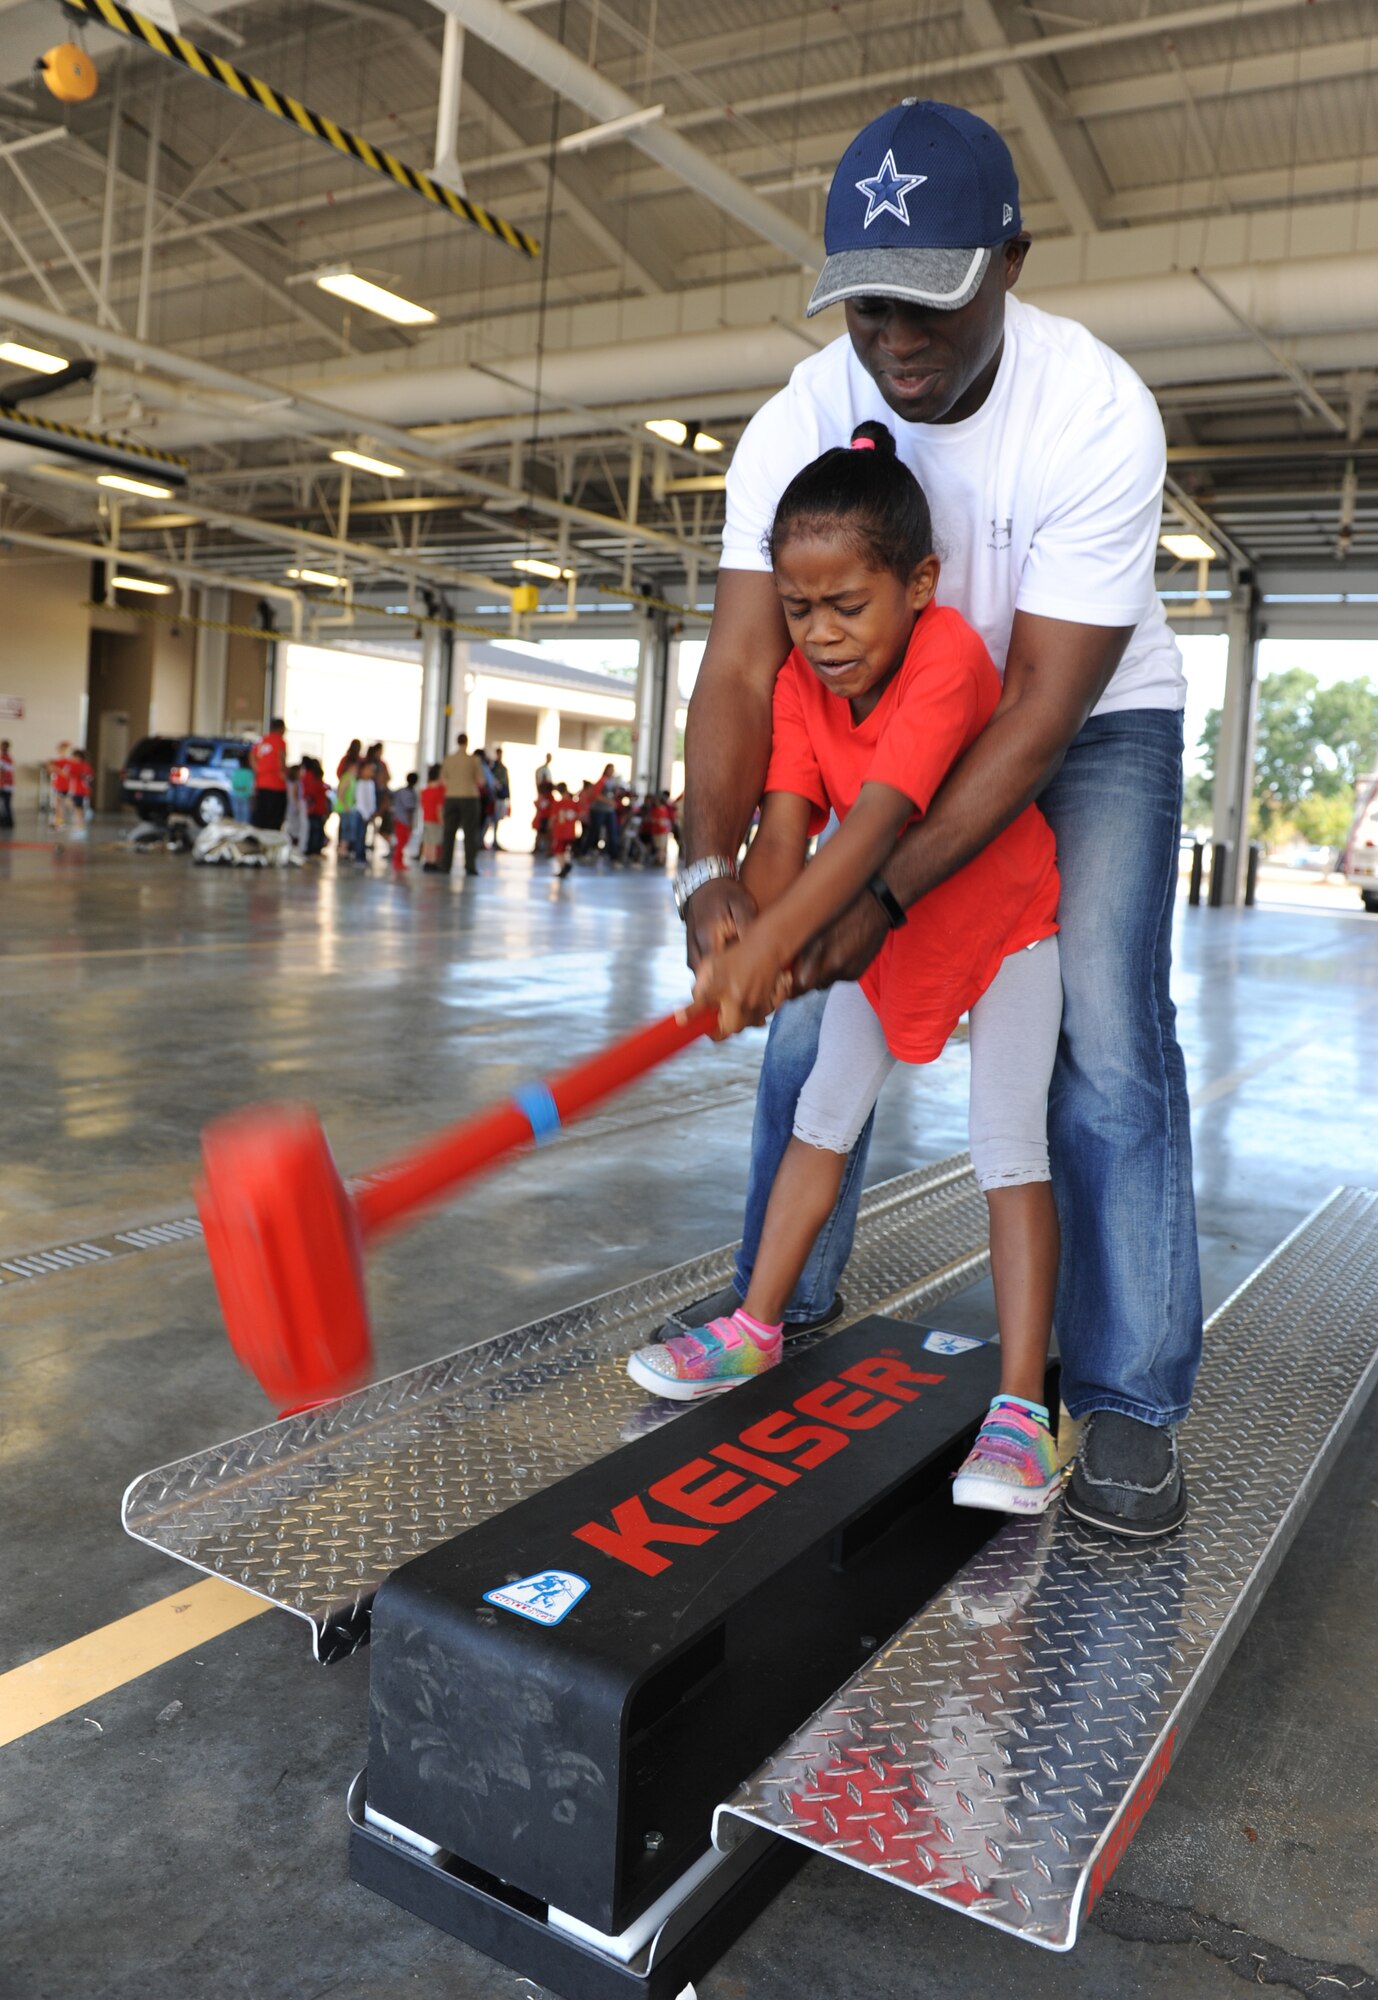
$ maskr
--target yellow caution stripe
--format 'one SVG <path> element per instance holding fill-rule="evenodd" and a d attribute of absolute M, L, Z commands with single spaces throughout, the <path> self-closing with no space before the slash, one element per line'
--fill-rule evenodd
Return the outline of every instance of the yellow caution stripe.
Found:
<path fill-rule="evenodd" d="M 196 75 L 214 83 L 359 162 L 366 169 L 439 207 L 531 259 L 540 255 L 540 245 L 534 237 L 426 174 L 313 110 L 263 80 L 202 49 L 179 34 L 165 32 L 149 19 L 110 0 L 61 0 L 68 14 L 88 19 L 177 62 Z"/>
<path fill-rule="evenodd" d="M 242 636 L 268 644 L 291 636 L 279 630 L 240 622 L 209 619 L 189 614 L 121 603 L 87 599 L 83 608 L 100 612 L 117 612 L 121 617 L 125 616 L 166 623 L 173 626 L 212 630 Z M 245 578 L 244 593 L 251 596 L 256 585 L 253 578 Z M 126 551 L 127 558 L 137 565 L 139 554 Z M 0 529 L 1 543 L 4 529 Z"/>
<path fill-rule="evenodd" d="M 190 1585 L 181 1591 L 0 1674 L 0 1748 L 73 1711 L 91 1707 L 130 1682 L 264 1613 L 268 1603 L 217 1577 Z"/>
<path fill-rule="evenodd" d="M 64 439 L 80 456 L 117 455 L 132 466 L 138 464 L 180 480 L 186 478 L 189 462 L 186 458 L 109 434 L 90 430 L 70 422 L 40 416 L 11 404 L 0 402 L 0 431 L 11 435 L 32 434 L 36 443 L 49 443 L 53 449 L 62 450 Z"/>

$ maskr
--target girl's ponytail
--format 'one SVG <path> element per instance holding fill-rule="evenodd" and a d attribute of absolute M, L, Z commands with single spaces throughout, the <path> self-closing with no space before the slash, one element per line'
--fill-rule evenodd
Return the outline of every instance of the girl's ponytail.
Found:
<path fill-rule="evenodd" d="M 850 446 L 831 449 L 803 469 L 787 487 L 778 505 L 764 551 L 774 567 L 786 543 L 795 535 L 836 535 L 852 541 L 869 567 L 891 571 L 905 582 L 933 549 L 931 517 L 921 486 L 897 454 L 894 434 L 882 422 L 868 420 L 856 426 Z"/>

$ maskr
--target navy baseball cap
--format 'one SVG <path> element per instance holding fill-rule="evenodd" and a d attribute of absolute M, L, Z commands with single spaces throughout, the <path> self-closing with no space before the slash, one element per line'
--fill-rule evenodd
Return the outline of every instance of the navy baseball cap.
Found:
<path fill-rule="evenodd" d="M 810 317 L 845 298 L 868 295 L 896 298 L 931 308 L 955 310 L 972 300 L 988 269 L 993 249 L 1021 231 L 1018 182 L 1009 148 L 990 124 L 957 106 L 908 98 L 867 125 L 847 149 L 831 183 L 825 221 L 826 259 L 805 312 Z"/>

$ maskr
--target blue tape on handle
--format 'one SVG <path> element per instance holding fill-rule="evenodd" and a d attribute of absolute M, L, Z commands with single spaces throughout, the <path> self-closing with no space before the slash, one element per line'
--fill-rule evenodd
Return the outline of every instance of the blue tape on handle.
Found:
<path fill-rule="evenodd" d="M 561 1125 L 561 1118 L 553 1096 L 547 1085 L 539 1082 L 523 1086 L 514 1093 L 513 1102 L 530 1123 L 534 1142 L 538 1146 L 554 1137 Z"/>

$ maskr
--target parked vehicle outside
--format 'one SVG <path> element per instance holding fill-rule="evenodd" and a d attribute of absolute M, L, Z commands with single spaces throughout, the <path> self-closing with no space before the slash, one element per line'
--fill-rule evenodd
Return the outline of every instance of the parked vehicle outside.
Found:
<path fill-rule="evenodd" d="M 1378 915 L 1378 773 L 1359 777 L 1356 787 L 1356 811 L 1342 859 L 1343 872 L 1359 891 L 1365 910 Z"/>
<path fill-rule="evenodd" d="M 173 814 L 184 814 L 204 826 L 232 817 L 233 776 L 236 766 L 246 766 L 252 745 L 247 739 L 224 735 L 146 736 L 135 745 L 121 773 L 120 800 L 146 819 L 162 820 Z"/>

